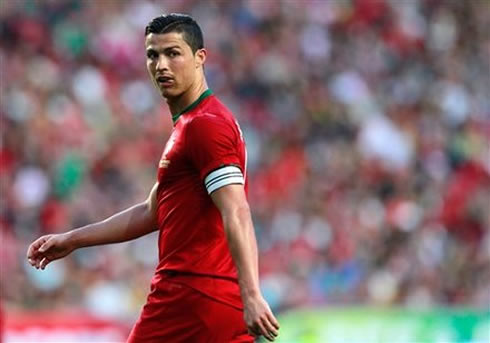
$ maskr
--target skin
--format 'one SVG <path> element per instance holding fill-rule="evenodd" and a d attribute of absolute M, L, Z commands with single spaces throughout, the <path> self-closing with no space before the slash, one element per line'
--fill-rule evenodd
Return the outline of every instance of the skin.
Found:
<path fill-rule="evenodd" d="M 251 334 L 258 336 L 262 335 L 272 342 L 278 334 L 279 325 L 262 295 L 259 286 L 257 245 L 250 211 L 243 185 L 227 185 L 212 193 L 211 198 L 221 214 L 231 254 L 237 268 L 242 300 L 244 305 L 244 319 Z M 79 248 L 105 244 L 117 243 L 132 240 L 157 230 L 157 206 L 156 191 L 159 183 L 155 183 L 146 201 L 137 204 L 102 221 L 60 234 L 45 235 L 34 241 L 28 248 L 27 259 L 32 266 L 38 269 L 45 269 L 50 262 L 64 257 Z M 166 100 L 172 114 L 178 113 L 197 99 L 207 88 L 203 67 L 207 54 L 205 49 L 199 49 L 194 54 L 180 33 L 172 32 L 163 34 L 150 34 L 145 38 L 146 66 L 152 82 Z M 160 77 L 166 77 L 163 83 Z"/>
<path fill-rule="evenodd" d="M 258 261 L 257 245 L 249 207 L 243 185 L 229 185 L 221 188 L 212 193 L 211 197 L 215 205 L 220 211 L 223 221 L 225 233 L 227 238 L 231 254 L 237 268 L 242 300 L 244 304 L 244 318 L 250 333 L 256 336 L 262 335 L 270 341 L 274 341 L 278 334 L 279 324 L 262 295 L 259 286 Z"/>
<path fill-rule="evenodd" d="M 151 33 L 145 38 L 146 57 L 147 55 L 146 65 L 151 79 L 156 87 L 167 101 L 172 115 L 180 112 L 195 100 L 208 88 L 203 71 L 203 67 L 207 53 L 205 49 L 198 49 L 194 55 L 192 50 L 182 37 L 181 33 L 172 32 L 165 34 L 155 34 Z M 167 84 L 157 82 L 159 76 L 167 76 L 172 79 Z"/>

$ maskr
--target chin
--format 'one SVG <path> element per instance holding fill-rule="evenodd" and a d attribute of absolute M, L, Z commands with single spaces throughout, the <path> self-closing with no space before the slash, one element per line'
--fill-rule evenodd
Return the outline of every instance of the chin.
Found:
<path fill-rule="evenodd" d="M 173 98 L 180 96 L 183 93 L 178 90 L 171 88 L 165 88 L 160 90 L 161 95 L 166 99 Z"/>

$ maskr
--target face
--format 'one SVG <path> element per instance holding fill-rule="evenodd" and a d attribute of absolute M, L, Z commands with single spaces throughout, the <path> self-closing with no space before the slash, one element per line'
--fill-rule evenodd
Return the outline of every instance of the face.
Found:
<path fill-rule="evenodd" d="M 205 60 L 206 52 L 203 48 L 199 50 L 194 54 L 189 46 L 183 38 L 181 33 L 171 32 L 170 33 L 158 34 L 151 33 L 147 35 L 145 40 L 146 54 L 146 65 L 151 78 L 157 88 L 166 99 L 178 97 L 190 88 L 198 79 L 202 73 L 202 66 Z"/>

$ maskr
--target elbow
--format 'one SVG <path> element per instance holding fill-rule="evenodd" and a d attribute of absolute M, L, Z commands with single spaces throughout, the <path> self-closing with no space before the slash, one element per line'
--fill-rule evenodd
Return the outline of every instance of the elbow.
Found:
<path fill-rule="evenodd" d="M 221 214 L 224 221 L 229 219 L 232 218 L 241 218 L 252 215 L 251 214 L 251 213 L 248 203 L 243 203 L 241 204 L 225 208 L 221 211 Z"/>
<path fill-rule="evenodd" d="M 157 219 L 156 210 L 153 205 L 150 201 L 146 201 L 141 204 L 142 209 L 144 213 L 143 215 L 148 226 L 151 226 L 152 231 L 157 229 Z"/>

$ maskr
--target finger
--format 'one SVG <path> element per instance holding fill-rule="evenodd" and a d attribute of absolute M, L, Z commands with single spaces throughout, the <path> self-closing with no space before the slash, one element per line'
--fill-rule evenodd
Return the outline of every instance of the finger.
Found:
<path fill-rule="evenodd" d="M 44 255 L 42 255 L 36 259 L 36 267 L 37 269 L 41 269 L 42 268 L 42 264 L 44 260 L 47 257 Z"/>
<path fill-rule="evenodd" d="M 272 341 L 274 340 L 274 337 L 271 336 L 268 331 L 263 324 L 260 319 L 259 320 L 256 324 L 256 326 L 258 326 L 260 334 L 264 336 L 267 340 Z"/>
<path fill-rule="evenodd" d="M 251 334 L 258 337 L 261 336 L 260 330 L 257 326 L 252 323 L 252 324 L 248 326 L 248 330 L 249 330 Z"/>
<path fill-rule="evenodd" d="M 52 239 L 48 239 L 47 241 L 43 243 L 39 249 L 39 252 L 43 253 L 44 252 L 48 250 L 53 244 L 53 240 Z"/>
<path fill-rule="evenodd" d="M 28 260 L 31 260 L 34 254 L 33 255 L 34 247 L 33 249 L 33 244 L 31 244 L 28 248 L 27 255 L 26 255 Z"/>
<path fill-rule="evenodd" d="M 275 337 L 269 334 L 263 336 L 269 341 L 272 342 L 275 340 Z"/>
<path fill-rule="evenodd" d="M 268 312 L 267 315 L 268 318 L 270 323 L 277 329 L 275 330 L 279 330 L 280 326 L 277 320 L 274 315 L 270 312 Z"/>
<path fill-rule="evenodd" d="M 51 261 L 46 257 L 44 258 L 43 258 L 40 264 L 41 271 L 42 270 L 44 270 L 49 263 Z"/>
<path fill-rule="evenodd" d="M 29 258 L 33 258 L 36 254 L 37 253 L 39 248 L 46 240 L 44 237 L 42 237 L 38 239 L 31 244 L 28 249 L 27 256 Z"/>
<path fill-rule="evenodd" d="M 31 266 L 35 266 L 36 264 L 36 260 L 32 258 L 28 258 L 28 261 Z"/>
<path fill-rule="evenodd" d="M 277 329 L 275 328 L 269 320 L 268 317 L 266 317 L 262 319 L 262 322 L 264 326 L 267 330 L 267 332 L 275 337 L 278 335 Z"/>

